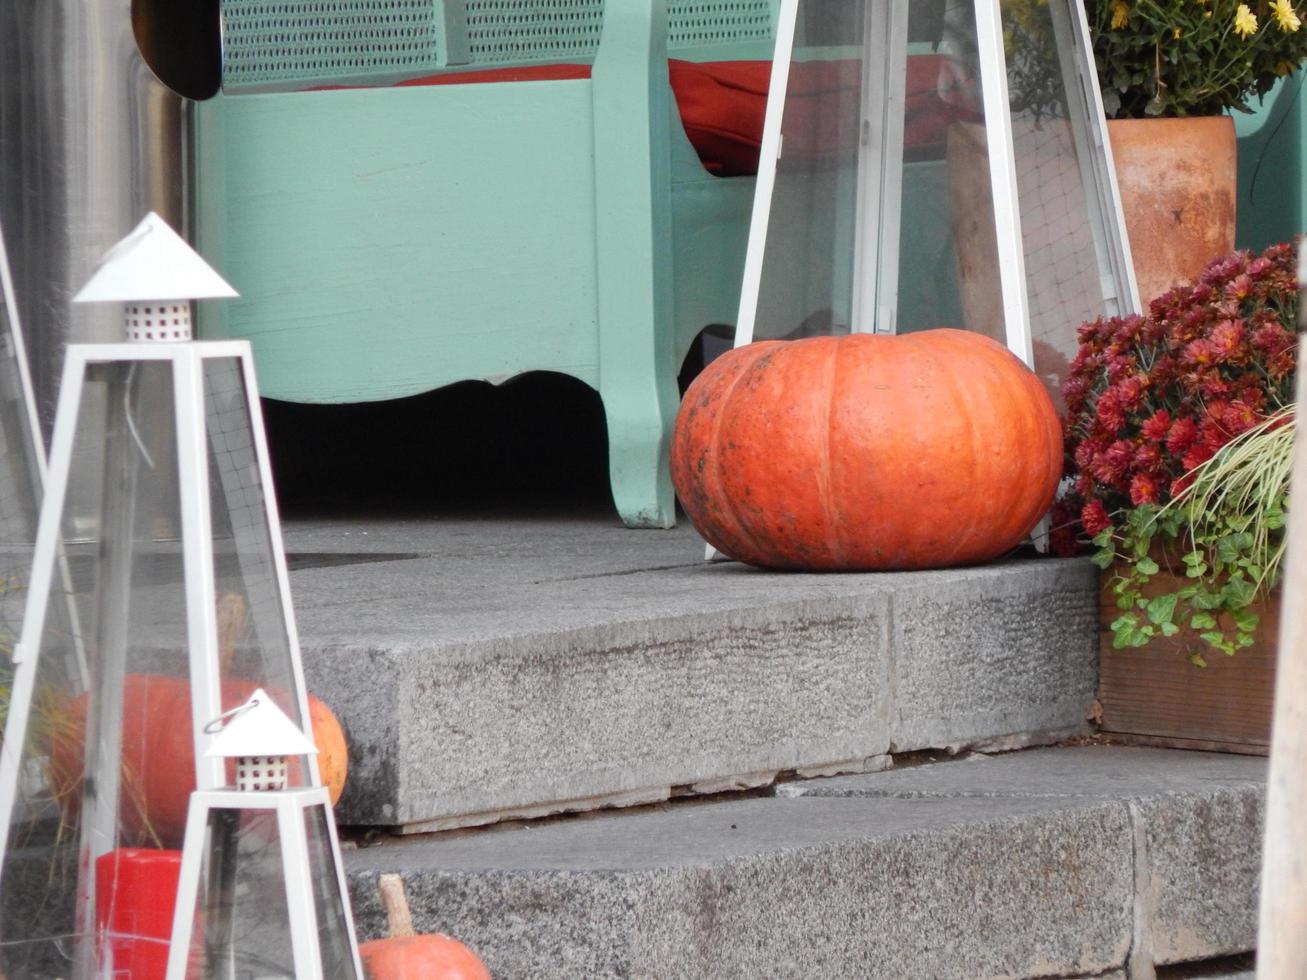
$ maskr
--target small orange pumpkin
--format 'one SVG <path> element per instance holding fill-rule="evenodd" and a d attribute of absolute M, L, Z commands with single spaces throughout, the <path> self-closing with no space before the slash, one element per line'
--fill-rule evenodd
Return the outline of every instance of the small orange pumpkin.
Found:
<path fill-rule="evenodd" d="M 383 904 L 387 912 L 390 937 L 360 944 L 359 951 L 367 980 L 492 980 L 490 972 L 471 949 L 457 940 L 442 934 L 415 934 L 402 879 L 398 874 L 382 874 L 378 882 Z"/>
<path fill-rule="evenodd" d="M 974 563 L 996 558 L 1016 546 L 1050 508 L 1063 467 L 1060 424 L 1050 398 L 1036 376 L 1000 344 L 981 335 L 951 328 L 895 336 L 867 334 L 752 343 L 714 360 L 687 390 L 676 424 L 671 451 L 672 479 L 687 515 L 709 543 L 728 556 L 758 566 L 806 570 L 908 570 Z"/>

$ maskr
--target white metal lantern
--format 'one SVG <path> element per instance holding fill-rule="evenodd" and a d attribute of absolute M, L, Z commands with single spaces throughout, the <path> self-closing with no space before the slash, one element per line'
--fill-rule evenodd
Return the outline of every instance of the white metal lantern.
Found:
<path fill-rule="evenodd" d="M 1004 343 L 1040 375 L 1058 402 L 1058 385 L 1076 348 L 1076 327 L 1086 319 L 1135 311 L 1138 303 L 1084 12 L 1077 0 L 782 0 L 736 340 L 737 347 L 756 339 L 850 332 L 903 333 L 946 325 L 985 333 Z"/>
<path fill-rule="evenodd" d="M 287 788 L 290 756 L 318 755 L 317 748 L 271 699 L 263 689 L 257 689 L 247 703 L 229 713 L 230 720 L 223 725 L 207 751 L 206 757 L 235 760 L 235 787 L 242 791 L 264 791 L 283 790 Z M 216 726 L 211 723 L 206 730 L 213 731 Z"/>
<path fill-rule="evenodd" d="M 249 343 L 189 341 L 191 300 L 235 294 L 164 222 L 151 214 L 106 257 L 79 299 L 122 303 L 129 343 L 72 345 L 67 351 L 22 632 L 14 651 L 14 691 L 0 754 L 0 826 L 11 829 L 0 842 L 0 900 L 22 894 L 28 881 L 68 882 L 65 888 L 47 887 L 39 911 L 28 916 L 28 935 L 0 937 L 34 944 L 20 975 L 91 980 L 115 974 L 119 946 L 106 938 L 106 911 L 133 897 L 116 894 L 117 881 L 97 881 L 97 870 L 132 848 L 178 848 L 185 834 L 188 794 L 225 786 L 225 762 L 209 755 L 206 723 L 261 690 L 303 731 L 309 713 Z M 302 746 L 286 769 L 290 790 L 319 785 L 316 757 Z"/>
<path fill-rule="evenodd" d="M 235 789 L 198 789 L 191 797 L 166 980 L 204 980 L 214 977 L 257 977 L 263 980 L 362 980 L 361 971 L 328 792 L 323 786 L 285 789 L 289 758 L 314 752 L 313 744 L 261 689 L 244 705 L 227 714 L 231 718 L 211 744 L 209 757 L 235 761 Z"/>

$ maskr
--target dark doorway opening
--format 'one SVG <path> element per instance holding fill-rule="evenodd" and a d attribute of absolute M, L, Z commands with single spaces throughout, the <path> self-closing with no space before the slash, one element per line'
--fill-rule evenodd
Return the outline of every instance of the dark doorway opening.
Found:
<path fill-rule="evenodd" d="M 408 399 L 353 405 L 306 405 L 264 400 L 272 462 L 281 510 L 289 518 L 331 517 L 517 515 L 616 514 L 609 489 L 606 428 L 601 400 L 589 386 L 563 375 L 534 372 L 497 386 L 482 382 L 464 382 Z"/>

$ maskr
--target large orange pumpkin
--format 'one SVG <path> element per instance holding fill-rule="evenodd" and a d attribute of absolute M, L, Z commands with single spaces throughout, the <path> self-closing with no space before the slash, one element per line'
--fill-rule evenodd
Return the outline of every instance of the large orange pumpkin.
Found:
<path fill-rule="evenodd" d="M 868 334 L 753 343 L 718 358 L 689 386 L 677 420 L 671 455 L 673 483 L 689 518 L 709 543 L 728 556 L 763 567 L 815 570 L 906 570 L 975 563 L 994 558 L 1015 547 L 1049 509 L 1062 471 L 1060 423 L 1043 385 L 1015 356 L 990 338 L 956 329 L 938 329 L 899 336 Z"/>
<path fill-rule="evenodd" d="M 129 674 L 124 681 L 122 727 L 122 817 L 125 843 L 180 847 L 183 840 L 190 795 L 195 786 L 190 687 L 186 678 L 148 674 Z M 71 701 L 51 747 L 50 769 L 56 795 L 74 807 L 80 800 L 79 788 L 82 777 L 87 700 L 83 694 Z M 339 720 L 317 697 L 309 695 L 310 717 L 321 777 L 334 806 L 343 791 L 347 770 L 347 745 Z M 258 685 L 234 680 L 223 685 L 222 705 L 226 710 L 245 702 Z"/>

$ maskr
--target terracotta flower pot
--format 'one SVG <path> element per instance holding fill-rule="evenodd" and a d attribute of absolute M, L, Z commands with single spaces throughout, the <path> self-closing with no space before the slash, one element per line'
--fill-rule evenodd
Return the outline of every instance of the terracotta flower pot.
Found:
<path fill-rule="evenodd" d="M 1108 120 L 1108 129 L 1141 301 L 1145 305 L 1175 284 L 1195 280 L 1209 260 L 1233 250 L 1235 238 L 1237 144 L 1233 118 L 1226 116 Z"/>

